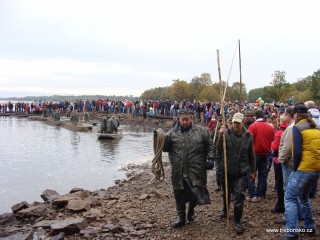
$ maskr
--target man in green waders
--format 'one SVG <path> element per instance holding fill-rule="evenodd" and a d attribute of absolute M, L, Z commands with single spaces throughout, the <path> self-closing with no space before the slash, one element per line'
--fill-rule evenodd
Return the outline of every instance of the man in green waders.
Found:
<path fill-rule="evenodd" d="M 207 174 L 206 170 L 211 170 L 214 166 L 214 150 L 209 131 L 203 127 L 194 123 L 193 120 L 193 112 L 188 110 L 179 110 L 179 122 L 169 131 L 165 135 L 164 147 L 163 151 L 169 153 L 169 158 L 171 165 L 171 177 L 178 216 L 178 220 L 172 224 L 172 228 L 178 228 L 186 224 L 186 217 L 190 223 L 195 219 L 194 210 L 196 205 L 210 204 L 210 199 L 207 187 Z M 187 215 L 186 214 L 186 205 L 189 201 L 189 207 Z"/>

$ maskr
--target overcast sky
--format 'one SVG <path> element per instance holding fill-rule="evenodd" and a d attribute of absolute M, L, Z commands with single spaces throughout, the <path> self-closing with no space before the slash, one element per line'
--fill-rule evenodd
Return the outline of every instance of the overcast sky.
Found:
<path fill-rule="evenodd" d="M 229 84 L 239 81 L 239 61 L 237 52 L 233 65 L 231 63 L 239 39 L 241 43 L 242 78 L 248 90 L 269 85 L 273 73 L 278 70 L 286 72 L 286 80 L 291 83 L 307 76 L 320 69 L 320 30 L 319 17 L 320 1 L 275 0 L 261 1 L 251 0 L 197 1 L 160 0 L 86 0 L 0 0 L 0 97 L 11 97 L 51 95 L 94 95 L 98 94 L 109 95 L 130 95 L 139 96 L 143 91 L 151 88 L 169 86 L 175 78 L 190 82 L 192 78 L 206 72 L 211 74 L 213 82 L 218 82 L 217 52 L 219 48 L 222 79 L 226 80 L 232 67 Z"/>

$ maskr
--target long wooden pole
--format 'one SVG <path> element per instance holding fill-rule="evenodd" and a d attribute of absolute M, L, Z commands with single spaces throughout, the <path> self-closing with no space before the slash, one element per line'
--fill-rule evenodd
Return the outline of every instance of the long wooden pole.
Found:
<path fill-rule="evenodd" d="M 228 188 L 227 169 L 226 149 L 226 138 L 224 133 L 223 136 L 223 148 L 224 166 L 225 184 L 225 193 L 226 209 L 226 213 L 227 227 L 229 230 L 229 203 Z M 222 126 L 226 127 L 225 126 L 225 122 L 224 105 L 224 101 L 225 91 L 223 94 L 221 91 L 221 107 L 220 112 L 222 116 Z M 218 65 L 219 81 L 222 85 L 221 75 L 220 64 L 219 54 L 219 50 L 217 50 L 217 59 Z M 223 87 L 220 88 L 223 89 Z"/>
<path fill-rule="evenodd" d="M 232 70 L 234 59 L 237 52 L 238 46 L 238 44 L 237 44 L 235 49 L 231 64 L 230 70 L 228 75 L 227 80 L 225 84 L 225 87 L 223 99 L 224 101 L 225 97 L 227 90 L 228 85 Z"/>
<path fill-rule="evenodd" d="M 217 54 L 218 70 L 219 81 L 220 87 L 220 94 L 222 100 L 223 97 L 223 89 L 221 77 L 220 63 L 219 54 L 219 50 L 217 50 Z M 220 112 L 221 114 L 221 111 Z"/>
<path fill-rule="evenodd" d="M 240 40 L 238 40 L 239 54 L 239 63 L 240 79 L 240 107 L 239 105 L 241 111 L 242 108 L 242 77 L 241 62 L 241 55 L 240 44 Z"/>

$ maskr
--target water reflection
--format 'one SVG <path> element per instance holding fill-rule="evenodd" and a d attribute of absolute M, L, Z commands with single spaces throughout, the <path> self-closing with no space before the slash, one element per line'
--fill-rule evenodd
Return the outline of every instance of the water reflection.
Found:
<path fill-rule="evenodd" d="M 99 143 L 101 152 L 102 160 L 106 160 L 110 159 L 110 156 L 114 161 L 114 156 L 118 155 L 119 151 L 118 153 L 120 139 L 102 139 L 97 141 L 99 141 Z"/>
<path fill-rule="evenodd" d="M 72 146 L 73 149 L 76 150 L 77 150 L 80 142 L 80 134 L 77 132 L 75 132 L 71 131 L 70 134 L 70 142 Z"/>
<path fill-rule="evenodd" d="M 52 189 L 61 194 L 65 194 L 75 187 L 80 187 L 92 191 L 102 188 L 106 188 L 112 185 L 116 179 L 120 179 L 125 178 L 125 172 L 118 170 L 123 166 L 133 162 L 152 161 L 153 155 L 152 132 L 148 132 L 146 128 L 140 127 L 131 128 L 128 126 L 121 126 L 123 135 L 122 138 L 113 140 L 98 140 L 95 131 L 85 133 L 70 131 L 61 127 L 55 126 L 51 126 L 43 122 L 31 121 L 25 118 L 20 119 L 13 117 L 0 117 L 0 123 L 1 135 L 6 137 L 0 137 L 0 214 L 11 211 L 11 206 L 22 201 L 32 202 L 35 201 L 42 201 L 40 194 L 46 189 Z"/>

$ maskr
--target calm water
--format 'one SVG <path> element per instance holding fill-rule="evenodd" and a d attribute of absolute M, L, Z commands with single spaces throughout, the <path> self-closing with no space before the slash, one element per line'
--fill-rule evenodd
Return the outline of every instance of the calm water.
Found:
<path fill-rule="evenodd" d="M 120 168 L 130 163 L 151 161 L 153 157 L 153 137 L 152 132 L 143 130 L 140 126 L 132 129 L 128 126 L 121 126 L 123 130 L 123 137 L 119 140 L 98 140 L 96 134 L 97 129 L 95 128 L 90 132 L 85 133 L 73 132 L 63 128 L 51 126 L 41 122 L 31 121 L 25 118 L 7 117 L 0 117 L 0 213 L 11 212 L 11 206 L 22 201 L 26 201 L 30 203 L 34 201 L 43 201 L 40 196 L 45 189 L 52 189 L 61 194 L 65 194 L 75 187 L 80 187 L 92 191 L 103 188 L 107 188 L 113 185 L 115 180 L 126 178 L 125 172 L 120 170 Z"/>

